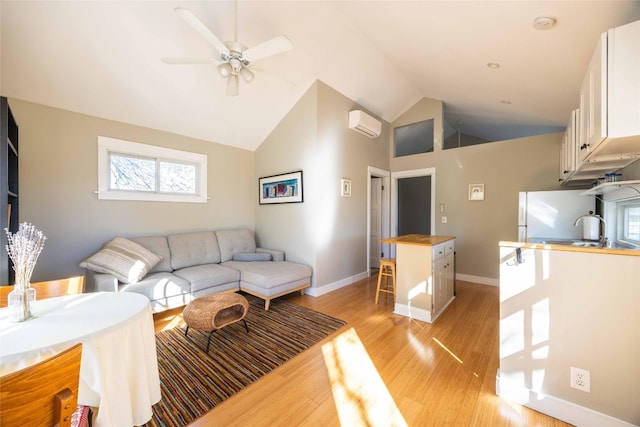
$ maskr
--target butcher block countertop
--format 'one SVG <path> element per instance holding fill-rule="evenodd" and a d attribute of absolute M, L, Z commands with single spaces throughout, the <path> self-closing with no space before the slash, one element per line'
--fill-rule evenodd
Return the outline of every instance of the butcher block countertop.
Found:
<path fill-rule="evenodd" d="M 630 249 L 618 247 L 593 247 L 575 246 L 570 243 L 566 244 L 527 242 L 517 242 L 501 241 L 498 246 L 505 247 L 537 249 L 563 251 L 576 252 L 619 255 L 634 256 L 640 256 L 640 250 L 636 249 Z"/>
<path fill-rule="evenodd" d="M 412 234 L 402 235 L 402 236 L 380 239 L 380 242 L 384 243 L 399 244 L 414 245 L 429 246 L 433 246 L 456 238 L 453 236 L 440 236 L 434 235 Z"/>

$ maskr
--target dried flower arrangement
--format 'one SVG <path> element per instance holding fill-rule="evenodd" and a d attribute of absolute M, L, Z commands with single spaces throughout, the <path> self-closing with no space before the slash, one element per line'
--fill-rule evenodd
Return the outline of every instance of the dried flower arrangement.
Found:
<path fill-rule="evenodd" d="M 5 231 L 7 235 L 8 241 L 6 248 L 9 256 L 13 263 L 13 268 L 15 272 L 15 284 L 14 289 L 9 295 L 10 318 L 17 321 L 27 320 L 32 316 L 30 304 L 35 298 L 35 290 L 30 288 L 30 280 L 37 260 L 43 248 L 46 238 L 41 231 L 37 230 L 32 224 L 24 222 L 19 225 L 19 230 L 13 234 L 5 227 Z"/>

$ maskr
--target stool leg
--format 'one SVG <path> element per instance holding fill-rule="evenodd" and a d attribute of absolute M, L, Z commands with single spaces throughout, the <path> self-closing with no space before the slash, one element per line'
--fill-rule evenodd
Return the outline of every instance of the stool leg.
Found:
<path fill-rule="evenodd" d="M 393 295 L 393 299 L 395 305 L 396 299 L 396 268 L 394 267 L 391 268 L 392 272 L 392 277 Z"/>
<path fill-rule="evenodd" d="M 246 321 L 246 319 L 242 319 L 244 323 L 245 327 L 247 333 L 249 333 L 249 330 L 248 325 Z"/>
<path fill-rule="evenodd" d="M 381 283 L 382 275 L 384 267 L 382 264 L 379 268 L 379 272 L 377 284 L 376 295 L 375 300 L 375 304 L 378 304 L 379 299 L 379 295 Z"/>

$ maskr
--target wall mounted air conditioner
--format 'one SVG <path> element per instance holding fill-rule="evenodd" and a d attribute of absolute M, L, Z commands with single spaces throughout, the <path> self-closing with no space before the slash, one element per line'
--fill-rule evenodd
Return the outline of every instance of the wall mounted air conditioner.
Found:
<path fill-rule="evenodd" d="M 364 112 L 360 110 L 354 110 L 349 112 L 349 129 L 351 129 L 367 136 L 370 138 L 375 138 L 379 136 L 381 132 L 381 122 L 373 117 Z"/>

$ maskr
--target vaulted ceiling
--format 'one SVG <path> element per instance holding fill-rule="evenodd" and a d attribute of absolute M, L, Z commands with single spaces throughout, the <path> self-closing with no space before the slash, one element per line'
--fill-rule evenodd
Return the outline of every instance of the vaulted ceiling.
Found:
<path fill-rule="evenodd" d="M 0 1 L 0 90 L 3 95 L 77 112 L 252 150 L 256 149 L 316 79 L 321 80 L 385 120 L 392 121 L 423 97 L 443 100 L 448 121 L 463 123 L 464 131 L 492 141 L 563 130 L 571 110 L 577 108 L 579 87 L 600 32 L 640 19 L 640 1 L 252 1 L 238 1 L 238 40 L 249 48 L 283 33 L 292 42 L 293 50 L 256 62 L 263 69 L 250 84 L 240 82 L 239 96 L 226 96 L 226 84 L 213 65 L 166 65 L 160 57 L 217 57 L 215 49 L 174 13 L 177 6 L 189 9 L 224 42 L 234 38 L 234 2 L 222 1 Z M 533 19 L 543 16 L 556 18 L 554 28 L 536 31 Z M 487 63 L 499 63 L 499 68 L 488 68 Z"/>

